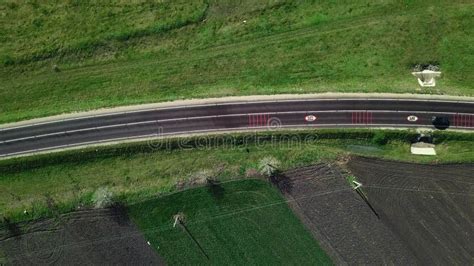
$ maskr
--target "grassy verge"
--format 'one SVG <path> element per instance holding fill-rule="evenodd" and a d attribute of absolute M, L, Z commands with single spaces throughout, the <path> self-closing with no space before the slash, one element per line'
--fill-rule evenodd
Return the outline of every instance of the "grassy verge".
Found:
<path fill-rule="evenodd" d="M 332 264 L 328 257 L 288 207 L 284 199 L 278 191 L 268 183 L 260 180 L 244 180 L 224 183 L 220 185 L 223 192 L 221 196 L 217 196 L 209 191 L 207 187 L 192 189 L 132 205 L 128 208 L 131 218 L 145 234 L 146 238 L 165 260 L 171 265 L 186 264 L 210 264 L 214 265 L 233 264 L 237 265 L 252 264 L 286 264 L 315 265 Z M 179 224 L 173 229 L 173 216 L 179 213 L 184 216 L 184 224 L 189 234 Z M 202 250 L 198 247 L 197 242 L 201 246 Z"/>
<path fill-rule="evenodd" d="M 418 85 L 410 73 L 414 64 L 439 64 L 444 75 L 435 89 L 423 92 L 462 95 L 473 95 L 474 70 L 474 21 L 471 16 L 474 11 L 473 4 L 463 0 L 449 1 L 347 1 L 343 3 L 328 1 L 252 1 L 210 0 L 206 1 L 161 1 L 155 4 L 145 3 L 131 4 L 115 1 L 108 6 L 75 1 L 61 4 L 45 1 L 39 4 L 34 1 L 24 5 L 6 2 L 1 4 L 2 20 L 0 57 L 4 58 L 0 71 L 0 123 L 60 113 L 102 107 L 190 98 L 239 95 L 337 91 L 342 92 L 417 92 Z"/>
<path fill-rule="evenodd" d="M 257 168 L 259 160 L 267 156 L 273 156 L 282 162 L 282 170 L 305 165 L 324 160 L 331 161 L 341 156 L 355 154 L 407 161 L 431 163 L 454 162 L 474 162 L 474 152 L 472 148 L 473 134 L 451 133 L 440 133 L 436 135 L 438 156 L 432 157 L 416 156 L 409 154 L 409 141 L 416 133 L 409 131 L 339 130 L 309 130 L 307 131 L 260 133 L 256 135 L 238 134 L 206 138 L 173 139 L 163 142 L 126 144 L 99 148 L 89 148 L 78 151 L 69 151 L 0 161 L 0 206 L 1 214 L 15 220 L 33 219 L 54 214 L 58 209 L 62 212 L 74 209 L 80 206 L 91 206 L 94 192 L 101 188 L 108 188 L 113 194 L 115 198 L 126 203 L 131 203 L 175 191 L 183 187 L 204 172 L 210 173 L 220 180 L 226 180 L 251 177 Z M 386 141 L 385 145 L 374 144 L 374 136 L 379 141 L 381 132 Z M 27 215 L 22 214 L 25 209 L 29 211 Z"/>

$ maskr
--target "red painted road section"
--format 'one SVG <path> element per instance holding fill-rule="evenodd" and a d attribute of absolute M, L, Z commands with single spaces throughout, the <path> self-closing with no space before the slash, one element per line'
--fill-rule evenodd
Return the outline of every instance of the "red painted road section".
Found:
<path fill-rule="evenodd" d="M 453 126 L 458 127 L 474 127 L 474 115 L 466 114 L 455 114 L 454 116 L 453 114 L 452 120 Z"/>
<path fill-rule="evenodd" d="M 373 116 L 372 112 L 364 111 L 366 112 L 352 112 L 352 124 L 372 124 L 373 122 Z"/>
<path fill-rule="evenodd" d="M 248 117 L 248 127 L 262 127 L 267 126 L 268 122 L 268 121 L 270 118 L 271 117 L 267 114 L 249 114 Z"/>

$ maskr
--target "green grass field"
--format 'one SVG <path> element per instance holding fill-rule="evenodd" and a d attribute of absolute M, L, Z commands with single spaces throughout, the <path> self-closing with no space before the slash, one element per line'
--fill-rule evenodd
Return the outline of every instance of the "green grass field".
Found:
<path fill-rule="evenodd" d="M 288 264 L 309 265 L 329 265 L 331 261 L 303 225 L 288 207 L 286 202 L 278 190 L 268 183 L 260 180 L 241 180 L 221 184 L 222 196 L 218 197 L 208 191 L 207 187 L 192 189 L 133 205 L 128 208 L 129 214 L 133 220 L 144 233 L 145 237 L 166 261 L 169 265 L 181 265 L 186 264 L 205 265 L 284 265 Z M 178 213 L 184 214 L 185 220 L 185 225 L 191 234 L 202 247 L 203 252 L 181 226 L 173 227 L 173 216 Z"/>
<path fill-rule="evenodd" d="M 239 144 L 234 146 L 218 145 L 208 147 L 192 148 L 184 142 L 179 142 L 188 148 L 153 149 L 147 143 L 129 144 L 98 148 L 89 148 L 79 151 L 68 151 L 47 155 L 41 155 L 0 161 L 0 214 L 16 220 L 26 220 L 51 215 L 52 211 L 47 205 L 48 199 L 52 199 L 61 212 L 71 210 L 83 205 L 88 206 L 92 205 L 92 196 L 97 189 L 106 187 L 111 190 L 115 198 L 125 203 L 132 203 L 176 191 L 183 182 L 186 188 L 188 182 L 198 176 L 202 176 L 203 171 L 211 174 L 220 180 L 230 180 L 249 177 L 249 172 L 255 171 L 260 160 L 267 156 L 272 156 L 281 161 L 282 170 L 310 164 L 321 161 L 335 161 L 340 155 L 357 154 L 397 160 L 432 163 L 437 162 L 474 162 L 474 153 L 471 143 L 467 139 L 447 140 L 437 145 L 438 156 L 434 157 L 413 156 L 409 154 L 409 143 L 397 139 L 381 146 L 373 144 L 372 139 L 363 137 L 366 131 L 351 130 L 321 131 L 301 131 L 313 134 L 324 132 L 329 136 L 335 135 L 334 139 L 315 138 L 314 140 L 295 135 L 282 135 L 280 142 L 261 141 L 257 143 Z M 357 136 L 341 139 L 337 137 L 337 132 L 356 132 Z M 29 210 L 29 215 L 22 215 L 25 209 Z M 465 133 L 460 136 L 471 136 Z"/>
<path fill-rule="evenodd" d="M 23 3 L 4 1 L 0 4 L 0 123 L 42 116 L 101 107 L 190 98 L 238 95 L 337 91 L 342 92 L 417 92 L 417 82 L 410 74 L 413 64 L 430 63 L 439 64 L 444 75 L 436 89 L 426 92 L 461 95 L 473 95 L 472 85 L 474 81 L 474 6 L 472 1 L 463 0 L 447 1 L 396 0 L 376 1 L 354 1 L 216 0 L 181 1 L 137 1 L 132 4 L 126 1 L 89 2 L 85 1 L 30 1 Z"/>

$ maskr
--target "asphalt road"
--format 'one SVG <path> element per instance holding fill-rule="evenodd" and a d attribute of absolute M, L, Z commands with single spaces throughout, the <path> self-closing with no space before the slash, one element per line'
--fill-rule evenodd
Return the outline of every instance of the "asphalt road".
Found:
<path fill-rule="evenodd" d="M 313 127 L 433 127 L 431 120 L 432 116 L 444 116 L 450 119 L 450 128 L 474 130 L 474 102 L 392 99 L 312 99 L 306 100 L 272 101 L 229 103 L 178 107 L 138 111 L 72 119 L 4 129 L 0 129 L 0 157 L 4 157 L 35 152 L 89 144 L 127 139 L 216 131 L 225 131 L 249 129 Z M 406 118 L 412 114 L 418 117 L 417 121 L 411 122 Z M 315 115 L 316 121 L 308 122 L 305 118 L 309 115 Z"/>

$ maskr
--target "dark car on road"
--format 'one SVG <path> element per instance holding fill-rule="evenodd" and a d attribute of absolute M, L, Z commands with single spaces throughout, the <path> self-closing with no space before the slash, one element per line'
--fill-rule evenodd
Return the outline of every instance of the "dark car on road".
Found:
<path fill-rule="evenodd" d="M 448 117 L 444 116 L 433 116 L 432 119 L 432 124 L 433 124 L 435 128 L 440 129 L 446 129 L 450 126 L 450 122 Z"/>

